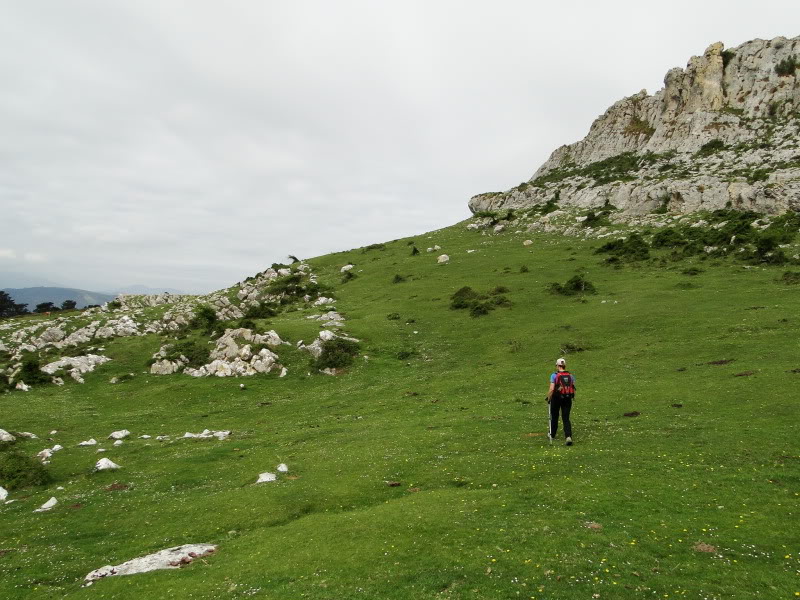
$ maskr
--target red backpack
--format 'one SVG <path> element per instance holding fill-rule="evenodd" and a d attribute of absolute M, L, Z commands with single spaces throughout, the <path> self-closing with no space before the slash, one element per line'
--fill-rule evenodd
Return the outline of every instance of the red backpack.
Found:
<path fill-rule="evenodd" d="M 568 371 L 556 372 L 556 378 L 554 392 L 562 399 L 566 399 L 573 400 L 575 393 L 574 379 Z"/>

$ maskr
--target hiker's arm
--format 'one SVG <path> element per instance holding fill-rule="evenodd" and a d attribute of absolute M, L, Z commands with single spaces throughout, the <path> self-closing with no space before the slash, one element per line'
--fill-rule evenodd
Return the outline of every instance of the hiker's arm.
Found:
<path fill-rule="evenodd" d="M 555 385 L 554 383 L 550 383 L 549 390 L 547 395 L 547 399 L 548 403 L 551 401 L 553 393 L 554 393 Z"/>

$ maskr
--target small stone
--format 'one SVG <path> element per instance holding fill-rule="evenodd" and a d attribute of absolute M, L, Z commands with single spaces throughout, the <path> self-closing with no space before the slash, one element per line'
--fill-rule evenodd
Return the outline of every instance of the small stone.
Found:
<path fill-rule="evenodd" d="M 277 476 L 273 473 L 266 472 L 259 474 L 256 484 L 268 482 L 272 482 L 277 480 Z"/>
<path fill-rule="evenodd" d="M 107 458 L 103 458 L 98 460 L 95 466 L 95 471 L 112 470 L 116 470 L 120 468 L 120 466 Z"/>
<path fill-rule="evenodd" d="M 129 436 L 132 433 L 126 429 L 113 432 L 107 437 L 110 439 L 121 440 Z"/>
<path fill-rule="evenodd" d="M 58 501 L 55 497 L 51 497 L 48 501 L 43 504 L 40 508 L 34 510 L 34 512 L 44 512 L 50 510 L 57 505 Z"/>
<path fill-rule="evenodd" d="M 284 463 L 282 463 L 277 466 L 277 471 L 283 473 L 285 473 L 289 471 L 288 466 Z"/>

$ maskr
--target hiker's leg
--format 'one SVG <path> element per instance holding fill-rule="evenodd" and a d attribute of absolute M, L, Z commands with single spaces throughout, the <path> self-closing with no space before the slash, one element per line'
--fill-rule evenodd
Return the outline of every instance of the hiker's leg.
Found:
<path fill-rule="evenodd" d="M 564 427 L 565 437 L 571 437 L 572 435 L 570 416 L 572 401 L 571 399 L 563 399 L 561 406 L 562 416 Z"/>
<path fill-rule="evenodd" d="M 553 396 L 550 403 L 550 437 L 555 438 L 556 434 L 558 430 L 559 406 L 559 401 Z"/>

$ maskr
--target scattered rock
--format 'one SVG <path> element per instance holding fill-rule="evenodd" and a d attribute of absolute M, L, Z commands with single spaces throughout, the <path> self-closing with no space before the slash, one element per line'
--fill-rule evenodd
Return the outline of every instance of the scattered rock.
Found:
<path fill-rule="evenodd" d="M 284 463 L 282 463 L 277 466 L 277 471 L 283 473 L 287 473 L 289 469 L 288 470 L 288 466 Z"/>
<path fill-rule="evenodd" d="M 627 417 L 636 417 L 640 416 L 641 413 L 637 411 L 634 411 L 630 412 L 624 413 L 624 416 Z"/>
<path fill-rule="evenodd" d="M 95 581 L 110 576 L 129 575 L 156 570 L 178 568 L 190 563 L 197 558 L 206 556 L 215 552 L 218 546 L 211 544 L 188 544 L 170 548 L 145 556 L 128 561 L 116 566 L 105 566 L 91 572 L 85 577 L 86 585 L 90 585 Z"/>
<path fill-rule="evenodd" d="M 449 262 L 449 256 L 445 254 L 441 255 L 437 258 L 437 263 L 440 264 L 444 264 L 448 262 Z"/>
<path fill-rule="evenodd" d="M 735 359 L 721 359 L 719 360 L 711 361 L 705 364 L 712 365 L 725 365 L 731 363 L 735 361 Z"/>
<path fill-rule="evenodd" d="M 13 442 L 17 439 L 12 435 L 8 432 L 6 430 L 0 429 L 0 442 Z"/>
<path fill-rule="evenodd" d="M 525 246 L 527 247 L 532 245 L 533 243 L 533 241 L 529 239 L 524 241 L 523 242 L 523 246 Z"/>
<path fill-rule="evenodd" d="M 259 474 L 256 484 L 268 482 L 272 482 L 277 480 L 277 476 L 273 473 L 266 472 Z"/>
<path fill-rule="evenodd" d="M 120 466 L 107 458 L 102 458 L 98 460 L 95 466 L 95 471 L 112 470 L 116 470 L 120 468 Z"/>
<path fill-rule="evenodd" d="M 0 501 L 5 501 L 8 496 L 8 491 L 0 485 Z"/>
<path fill-rule="evenodd" d="M 231 434 L 231 430 L 217 431 L 212 431 L 208 429 L 204 429 L 201 433 L 198 434 L 187 432 L 184 434 L 183 438 L 189 438 L 208 439 L 214 437 L 220 440 L 224 440 Z"/>
<path fill-rule="evenodd" d="M 129 436 L 130 436 L 131 432 L 126 429 L 113 432 L 107 438 L 110 439 L 121 440 Z"/>
<path fill-rule="evenodd" d="M 45 512 L 50 510 L 55 507 L 58 503 L 58 501 L 55 497 L 51 497 L 51 498 L 37 509 L 34 510 L 34 512 Z"/>
<path fill-rule="evenodd" d="M 112 444 L 115 446 L 120 446 L 124 444 L 123 440 L 117 440 Z"/>
<path fill-rule="evenodd" d="M 32 433 L 28 432 L 18 432 L 19 437 L 23 437 L 31 439 L 38 439 L 38 436 Z"/>
<path fill-rule="evenodd" d="M 97 441 L 93 438 L 90 439 L 79 443 L 78 442 L 78 446 L 92 446 L 97 445 Z"/>
<path fill-rule="evenodd" d="M 18 381 L 14 389 L 26 392 L 27 392 L 31 389 L 29 385 L 25 384 L 24 381 Z"/>

